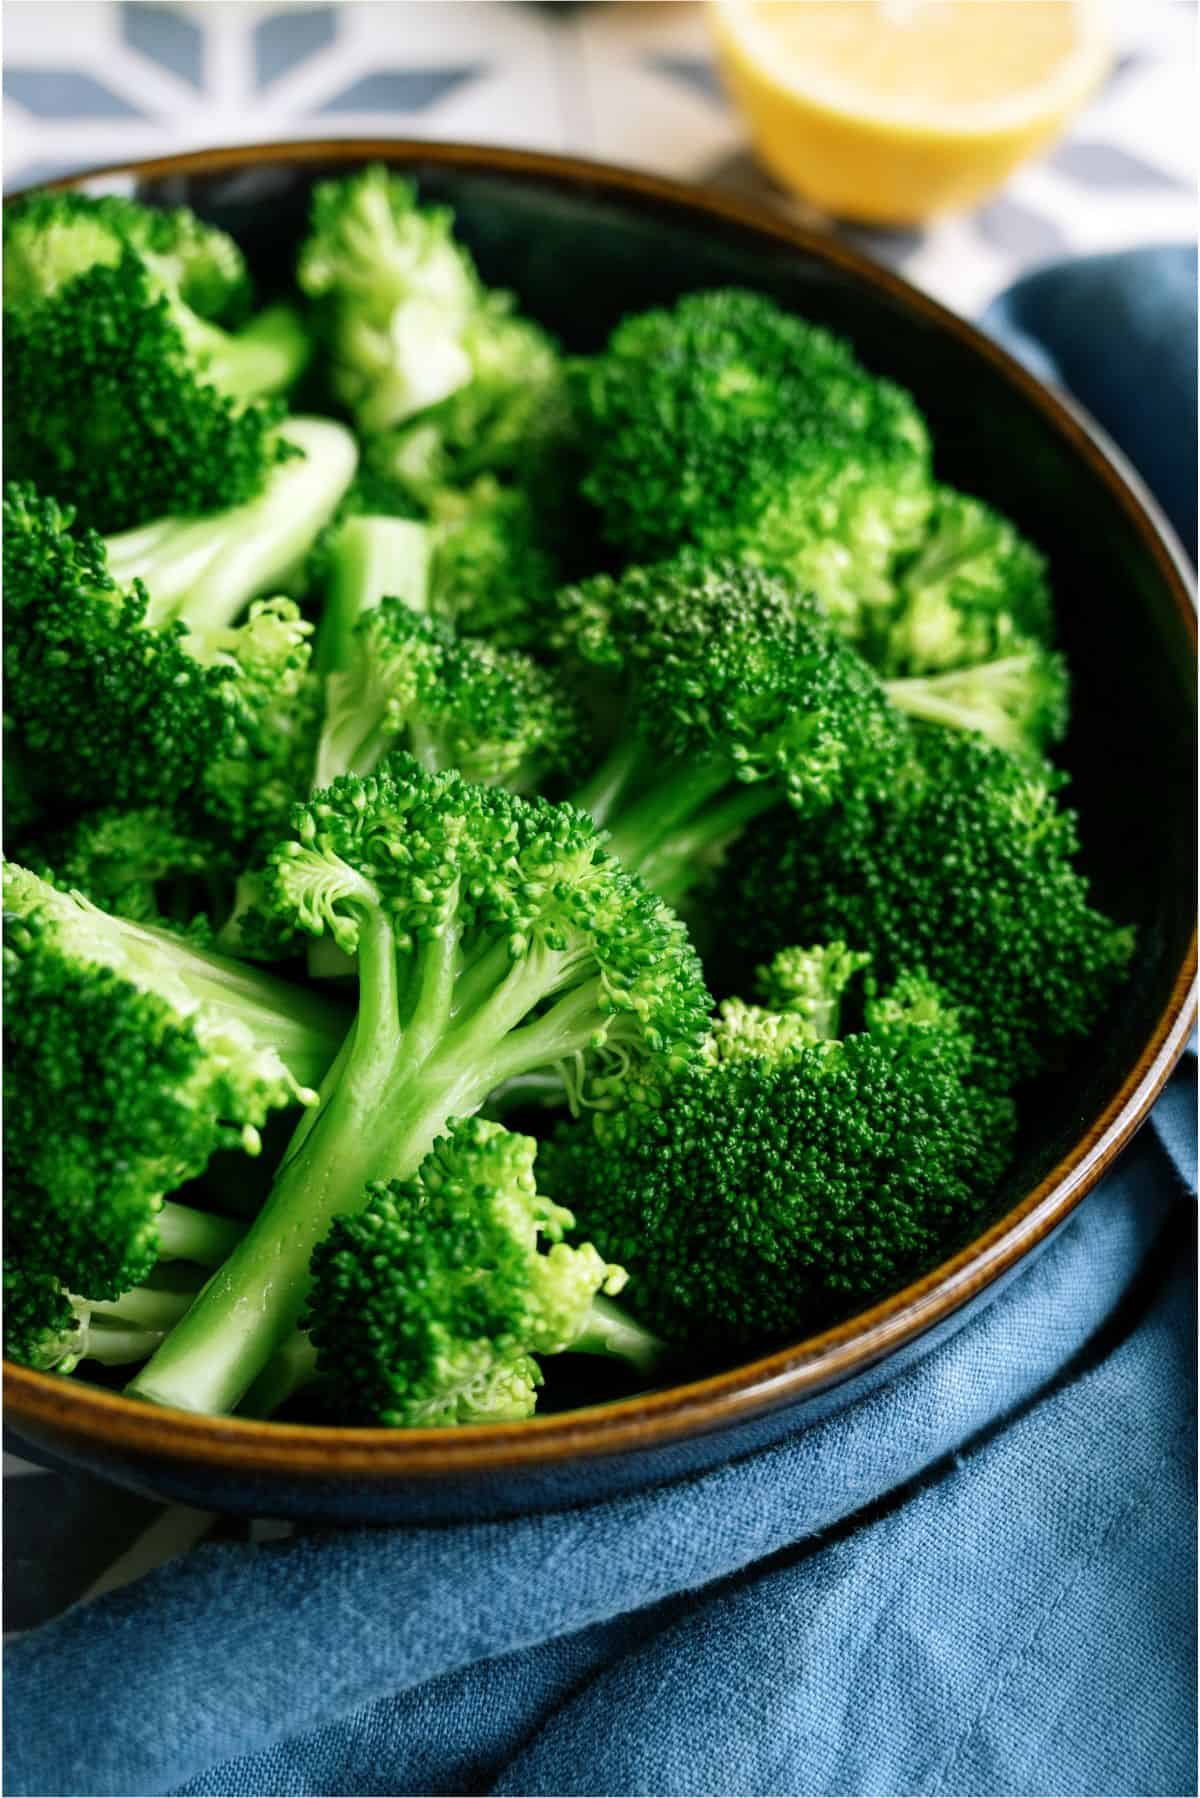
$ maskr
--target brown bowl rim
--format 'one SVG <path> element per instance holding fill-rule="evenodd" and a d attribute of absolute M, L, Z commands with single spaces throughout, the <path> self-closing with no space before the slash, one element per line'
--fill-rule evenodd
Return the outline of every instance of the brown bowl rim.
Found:
<path fill-rule="evenodd" d="M 1166 1003 L 1129 1074 L 1077 1141 L 1035 1188 L 956 1255 L 869 1309 L 817 1335 L 714 1376 L 607 1404 L 512 1424 L 404 1431 L 270 1423 L 155 1409 L 112 1393 L 4 1362 L 4 1391 L 9 1421 L 85 1443 L 99 1438 L 107 1448 L 254 1473 L 318 1480 L 340 1475 L 382 1482 L 508 1471 L 574 1458 L 608 1456 L 704 1433 L 840 1383 L 931 1328 L 1006 1273 L 1057 1227 L 1091 1190 L 1143 1122 L 1184 1047 L 1197 1011 L 1195 931 Z M 63 187 L 114 175 L 139 179 L 214 174 L 268 160 L 299 168 L 311 163 L 422 162 L 586 187 L 733 224 L 826 263 L 879 290 L 992 363 L 1103 481 L 1156 563 L 1196 648 L 1195 602 L 1185 559 L 1153 502 L 1120 458 L 1100 446 L 1082 415 L 979 330 L 871 258 L 761 206 L 713 190 L 598 161 L 482 145 L 403 139 L 336 138 L 222 147 L 109 165 L 40 185 Z"/>

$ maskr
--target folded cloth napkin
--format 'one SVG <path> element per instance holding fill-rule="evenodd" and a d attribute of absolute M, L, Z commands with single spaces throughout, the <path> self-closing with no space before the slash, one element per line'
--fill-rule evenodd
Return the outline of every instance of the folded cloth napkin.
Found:
<path fill-rule="evenodd" d="M 504 1523 L 307 1534 L 263 1546 L 211 1545 L 18 1641 L 7 1652 L 6 1719 L 8 1793 L 366 1794 L 370 1793 L 679 1794 L 1174 1794 L 1195 1792 L 1194 1291 L 1196 1063 L 1190 1053 L 1131 1150 L 1050 1248 L 981 1316 L 882 1390 L 763 1453 L 650 1493 Z M 1077 356 L 1067 314 L 1080 307 L 1093 342 L 1111 346 L 1110 316 L 1121 318 L 1125 365 L 1137 367 L 1140 318 L 1158 355 L 1162 322 L 1131 303 L 1187 252 L 1170 251 L 1044 272 L 1007 295 L 1000 317 L 1038 335 L 1042 369 L 1056 367 L 1122 438 L 1121 391 L 1140 414 L 1145 389 Z M 1180 463 L 1195 466 L 1163 389 L 1157 429 Z M 1188 341 L 1194 272 L 1175 324 Z M 1174 393 L 1194 399 L 1194 332 L 1192 371 Z"/>

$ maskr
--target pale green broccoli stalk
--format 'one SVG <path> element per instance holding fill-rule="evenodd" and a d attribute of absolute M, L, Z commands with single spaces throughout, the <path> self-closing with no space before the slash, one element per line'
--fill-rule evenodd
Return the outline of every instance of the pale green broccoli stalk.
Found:
<path fill-rule="evenodd" d="M 876 634 L 867 649 L 872 659 L 889 675 L 909 676 L 930 675 L 1003 659 L 1052 642 L 1053 612 L 1044 557 L 1000 514 L 981 501 L 939 486 L 921 544 L 897 569 L 895 607 L 876 617 Z"/>
<path fill-rule="evenodd" d="M 331 937 L 358 965 L 359 1015 L 321 1091 L 320 1105 L 296 1134 L 265 1205 L 243 1241 L 129 1388 L 137 1396 L 187 1409 L 219 1412 L 234 1409 L 297 1324 L 306 1300 L 310 1254 L 339 1214 L 362 1210 L 372 1182 L 411 1178 L 450 1118 L 475 1114 L 493 1089 L 512 1077 L 551 1067 L 578 1083 L 595 1060 L 669 1067 L 697 1053 L 709 1004 L 696 958 L 680 923 L 608 855 L 593 824 L 574 809 L 467 784 L 457 773 L 427 774 L 408 756 L 395 756 L 370 777 L 341 779 L 296 814 L 296 835 L 272 855 L 267 905 L 282 928 Z"/>
<path fill-rule="evenodd" d="M 199 639 L 234 622 L 252 598 L 289 589 L 300 571 L 319 531 L 334 514 L 354 476 L 358 452 L 350 432 L 334 421 L 312 417 L 290 418 L 279 434 L 296 454 L 273 474 L 260 494 L 241 505 L 208 515 L 162 517 L 103 541 L 109 576 L 122 587 L 140 581 L 148 596 L 145 623 L 153 629 L 178 621 Z"/>
<path fill-rule="evenodd" d="M 661 559 L 690 544 L 709 557 L 737 556 L 783 572 L 817 598 L 841 632 L 856 640 L 869 639 L 875 615 L 893 609 L 896 559 L 919 545 L 933 499 L 928 430 L 910 395 L 891 383 L 867 374 L 844 341 L 785 312 L 765 297 L 735 289 L 688 295 L 671 308 L 625 318 L 603 352 L 574 370 L 575 398 L 587 464 L 582 490 L 596 507 L 609 542 L 636 562 Z"/>
<path fill-rule="evenodd" d="M 278 462 L 296 453 L 276 428 L 284 415 L 280 396 L 297 380 L 309 357 L 310 337 L 292 309 L 275 306 L 234 331 L 214 320 L 242 311 L 248 288 L 237 246 L 184 211 L 155 212 L 131 202 L 64 193 L 33 195 L 17 201 L 5 215 L 5 429 L 8 472 L 53 493 L 68 493 L 83 522 L 109 532 L 159 516 L 237 506 L 259 491 Z"/>
<path fill-rule="evenodd" d="M 315 1349 L 315 1370 L 323 1400 L 341 1422 L 412 1428 L 522 1419 L 533 1414 L 543 1377 L 538 1358 L 570 1351 L 613 1355 L 647 1377 L 663 1357 L 663 1344 L 611 1302 L 625 1282 L 624 1270 L 604 1262 L 590 1243 L 570 1244 L 564 1239 L 574 1226 L 572 1213 L 538 1191 L 535 1174 L 536 1141 L 477 1118 L 451 1125 L 411 1179 L 374 1187 L 364 1210 L 337 1220 L 312 1257 L 313 1282 L 304 1321 Z"/>
<path fill-rule="evenodd" d="M 1023 646 L 1014 642 L 1013 652 L 983 663 L 926 676 L 914 676 L 886 681 L 883 687 L 892 703 L 908 715 L 922 721 L 982 735 L 1008 754 L 1038 760 L 1066 734 L 1069 705 L 1069 676 L 1062 656 L 1037 644 Z"/>

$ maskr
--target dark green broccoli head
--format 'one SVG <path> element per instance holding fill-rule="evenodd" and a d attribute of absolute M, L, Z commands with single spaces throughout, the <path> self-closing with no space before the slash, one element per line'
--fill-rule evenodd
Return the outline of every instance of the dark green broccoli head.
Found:
<path fill-rule="evenodd" d="M 191 830 L 172 811 L 161 807 L 126 810 L 103 808 L 41 837 L 24 854 L 23 861 L 31 870 L 64 890 L 77 890 L 115 916 L 150 923 L 166 919 L 192 925 L 205 908 L 206 898 L 234 879 L 238 864 L 228 848 Z"/>
<path fill-rule="evenodd" d="M 12 486 L 4 504 L 5 672 L 8 706 L 26 752 L 61 803 L 77 806 L 165 807 L 178 813 L 185 834 L 197 824 L 227 833 L 231 847 L 278 837 L 295 796 L 308 785 L 319 720 L 319 690 L 309 668 L 311 629 L 290 599 L 255 601 L 243 623 L 196 633 L 178 621 L 148 629 L 152 600 L 139 579 L 121 587 L 108 570 L 104 543 L 93 533 L 75 531 L 71 513 L 27 487 Z M 86 731 L 87 754 L 80 753 L 81 723 Z"/>
<path fill-rule="evenodd" d="M 629 1305 L 668 1340 L 727 1350 L 805 1334 L 887 1293 L 954 1244 L 985 1207 L 1009 1153 L 1014 1118 L 1010 1103 L 971 1083 L 971 1042 L 927 983 L 909 979 L 883 999 L 867 1000 L 864 1029 L 839 1041 L 793 1041 L 784 1053 L 737 1053 L 680 1073 L 661 1089 L 654 1104 L 635 1104 L 561 1127 L 542 1150 L 542 1178 L 551 1189 L 569 1196 L 581 1229 L 605 1255 L 629 1269 Z"/>
<path fill-rule="evenodd" d="M 318 1368 L 340 1417 L 351 1422 L 417 1427 L 518 1419 L 532 1415 L 542 1377 L 534 1356 L 561 1351 L 580 1334 L 596 1294 L 620 1290 L 623 1270 L 606 1265 L 590 1243 L 572 1247 L 562 1240 L 573 1224 L 571 1212 L 538 1193 L 534 1172 L 537 1143 L 479 1119 L 453 1124 L 412 1179 L 376 1186 L 364 1212 L 340 1218 L 312 1256 L 313 1285 L 305 1323 L 318 1350 Z"/>
<path fill-rule="evenodd" d="M 139 582 L 124 590 L 108 574 L 103 543 L 95 534 L 73 530 L 73 514 L 28 487 L 10 486 L 4 505 L 5 670 L 6 702 L 31 759 L 52 774 L 60 800 L 77 804 L 170 802 L 199 788 L 209 766 L 219 759 L 234 734 L 233 669 L 227 664 L 201 665 L 186 651 L 184 627 L 174 624 L 152 634 L 144 628 L 149 597 Z M 86 728 L 86 754 L 80 752 L 80 727 Z"/>
<path fill-rule="evenodd" d="M 866 949 L 884 979 L 906 968 L 923 968 L 959 1006 L 980 1050 L 1003 1085 L 1030 1075 L 1056 1057 L 1066 1042 L 1089 1031 L 1127 970 L 1134 938 L 1090 905 L 1086 878 L 1078 869 L 1076 816 L 1058 800 L 1064 780 L 1047 767 L 1023 764 L 977 738 L 929 729 L 917 734 L 913 765 L 891 794 L 857 810 L 837 811 L 812 824 L 776 816 L 743 837 L 736 861 L 723 870 L 709 911 L 731 982 L 736 985 L 762 956 L 790 940 L 844 939 Z"/>
<path fill-rule="evenodd" d="M 876 633 L 867 650 L 888 675 L 932 675 L 1008 656 L 1052 641 L 1053 610 L 1044 557 L 1000 514 L 981 501 L 939 486 L 921 543 L 897 573 L 895 606 L 875 619 Z"/>
<path fill-rule="evenodd" d="M 791 581 L 745 563 L 708 561 L 692 551 L 670 562 L 592 578 L 560 594 L 552 640 L 573 662 L 622 679 L 630 693 L 628 729 L 641 739 L 651 768 L 678 762 L 694 770 L 715 761 L 735 785 L 774 780 L 800 810 L 821 809 L 849 790 L 863 796 L 887 784 L 906 749 L 906 732 L 871 670 L 840 637 L 817 606 L 799 595 Z"/>
<path fill-rule="evenodd" d="M 929 446 L 925 424 L 906 392 L 863 371 L 845 341 L 788 314 L 762 296 L 731 289 L 687 296 L 670 311 L 650 311 L 619 324 L 604 352 L 575 371 L 576 405 L 589 466 L 583 490 L 599 509 L 610 541 L 637 561 L 660 557 L 690 543 L 713 555 L 733 554 L 785 570 L 815 595 L 848 634 L 860 635 L 872 610 L 892 603 L 892 560 L 918 543 L 930 505 Z"/>
<path fill-rule="evenodd" d="M 239 504 L 259 490 L 275 463 L 292 452 L 275 430 L 284 408 L 270 397 L 292 384 L 307 357 L 307 340 L 293 314 L 276 308 L 235 334 L 210 320 L 194 303 L 224 310 L 240 291 L 241 271 L 199 224 L 159 223 L 132 204 L 42 195 L 5 230 L 14 247 L 15 270 L 6 281 L 5 426 L 9 472 L 53 492 L 68 492 L 83 521 L 109 532 L 167 513 L 187 513 Z"/>
<path fill-rule="evenodd" d="M 342 773 L 368 774 L 391 748 L 407 747 L 427 769 L 459 769 L 467 780 L 526 792 L 583 770 L 589 749 L 585 723 L 574 693 L 562 675 L 516 650 L 503 650 L 483 641 L 460 640 L 441 622 L 422 618 L 401 600 L 387 599 L 358 622 L 350 665 L 326 678 L 326 713 L 314 783 L 321 788 Z"/>
<path fill-rule="evenodd" d="M 5 1358 L 36 1370 L 70 1372 L 77 1363 L 84 1340 L 76 1307 L 53 1274 L 31 1267 L 20 1251 L 6 1254 L 3 1264 L 3 1351 Z M 18 1215 L 29 1210 L 29 1195 L 23 1195 L 17 1206 Z M 13 1190 L 10 1185 L 6 1199 L 6 1210 Z"/>
<path fill-rule="evenodd" d="M 543 646 L 557 581 L 557 565 L 550 548 L 545 516 L 523 487 L 504 487 L 486 475 L 465 490 L 443 489 L 431 498 L 431 524 L 434 544 L 430 588 L 430 610 L 451 620 L 462 635 L 483 637 L 501 647 L 535 649 Z"/>
<path fill-rule="evenodd" d="M 146 1277 L 157 1256 L 157 1220 L 164 1194 L 201 1172 L 216 1149 L 235 1146 L 257 1153 L 260 1128 L 275 1108 L 315 1096 L 300 1086 L 272 1042 L 262 1040 L 242 1014 L 235 991 L 225 1004 L 206 991 L 184 942 L 111 917 L 78 895 L 58 891 L 26 870 L 6 864 L 4 877 L 5 1155 L 15 1176 L 5 1210 L 31 1264 L 49 1267 L 63 1283 L 92 1297 L 112 1297 Z"/>
<path fill-rule="evenodd" d="M 238 322 L 249 308 L 252 292 L 242 250 L 228 234 L 201 220 L 189 209 L 149 207 L 115 194 L 95 197 L 69 192 L 32 192 L 4 210 L 4 297 L 6 308 L 41 303 L 93 266 L 116 266 L 127 247 L 139 251 L 173 286 L 187 306 L 203 318 L 222 323 Z"/>

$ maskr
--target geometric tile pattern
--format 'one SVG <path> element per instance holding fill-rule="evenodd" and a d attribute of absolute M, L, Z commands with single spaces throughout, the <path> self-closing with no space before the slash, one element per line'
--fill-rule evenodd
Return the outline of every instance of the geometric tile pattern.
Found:
<path fill-rule="evenodd" d="M 764 174 L 721 87 L 700 6 L 681 0 L 668 4 L 537 4 L 506 0 L 340 0 L 324 4 L 258 0 L 9 0 L 5 8 L 5 177 L 8 187 L 109 161 L 176 148 L 319 133 L 454 137 L 605 157 L 686 179 L 703 179 L 844 234 L 962 311 L 973 312 L 1025 267 L 1047 257 L 1194 233 L 1193 69 L 1194 6 L 1139 0 L 1117 9 L 1121 40 L 1111 79 L 1062 144 L 1018 172 L 1004 192 L 971 215 L 946 218 L 922 230 L 886 231 L 821 219 Z"/>

